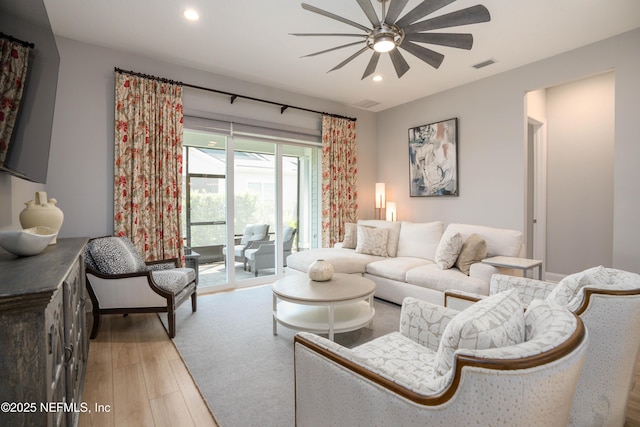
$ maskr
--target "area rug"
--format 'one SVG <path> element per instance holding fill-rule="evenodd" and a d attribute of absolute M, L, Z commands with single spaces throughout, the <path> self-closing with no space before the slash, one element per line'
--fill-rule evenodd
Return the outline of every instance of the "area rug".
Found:
<path fill-rule="evenodd" d="M 272 334 L 272 296 L 271 285 L 198 297 L 198 311 L 192 314 L 190 304 L 184 304 L 176 313 L 177 332 L 174 343 L 221 427 L 273 426 L 277 427 L 294 426 L 294 397 L 293 338 L 296 332 L 278 324 L 278 335 Z M 400 306 L 376 299 L 374 303 L 376 313 L 371 327 L 335 335 L 335 341 L 347 347 L 353 347 L 399 328 Z M 166 323 L 166 315 L 161 319 Z"/>

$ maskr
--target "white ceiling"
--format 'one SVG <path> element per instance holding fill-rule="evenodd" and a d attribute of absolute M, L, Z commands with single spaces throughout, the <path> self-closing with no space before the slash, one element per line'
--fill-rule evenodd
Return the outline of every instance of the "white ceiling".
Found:
<path fill-rule="evenodd" d="M 301 56 L 351 42 L 357 39 L 336 37 L 296 37 L 288 34 L 298 32 L 359 32 L 351 26 L 302 9 L 300 0 L 127 0 L 92 1 L 82 0 L 44 0 L 55 34 L 84 42 L 135 53 L 223 75 L 351 105 L 367 100 L 378 102 L 370 111 L 379 111 L 453 87 L 511 69 L 633 29 L 640 27 L 640 0 L 459 0 L 434 13 L 431 17 L 478 4 L 486 5 L 491 14 L 491 22 L 441 30 L 445 32 L 468 32 L 474 35 L 474 45 L 471 51 L 435 46 L 434 50 L 445 54 L 444 63 L 436 70 L 409 54 L 402 52 L 411 69 L 399 80 L 387 55 L 383 55 L 375 72 L 385 77 L 382 82 L 360 79 L 371 55 L 367 51 L 341 69 L 326 73 L 360 48 L 351 47 L 308 58 Z M 367 26 L 369 22 L 355 0 L 304 0 L 310 4 Z M 188 22 L 181 15 L 182 9 L 192 7 L 200 12 L 200 21 Z M 477 71 L 471 65 L 493 58 L 497 63 Z M 410 0 L 401 16 L 419 4 L 422 0 Z M 372 0 L 377 10 L 380 4 Z M 150 73 L 154 70 L 135 70 Z"/>

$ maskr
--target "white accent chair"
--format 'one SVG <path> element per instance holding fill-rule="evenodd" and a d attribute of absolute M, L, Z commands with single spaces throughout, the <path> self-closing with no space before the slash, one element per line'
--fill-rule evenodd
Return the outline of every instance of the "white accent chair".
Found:
<path fill-rule="evenodd" d="M 258 277 L 258 269 L 271 268 L 275 267 L 275 241 L 270 241 L 268 242 L 252 242 L 246 250 L 245 248 L 245 255 L 249 270 L 254 272 L 255 277 Z M 296 233 L 296 229 L 287 226 L 283 228 L 283 254 L 284 266 L 286 266 L 286 259 L 291 254 L 292 250 L 293 241 Z"/>
<path fill-rule="evenodd" d="M 242 262 L 245 271 L 247 268 L 247 261 L 245 255 L 245 250 L 249 248 L 254 242 L 264 242 L 269 241 L 269 224 L 250 224 L 246 226 L 239 243 L 236 241 L 237 244 L 233 247 L 233 254 L 236 262 Z M 228 255 L 227 247 L 223 247 L 222 251 L 225 262 Z"/>
<path fill-rule="evenodd" d="M 192 312 L 197 311 L 197 280 L 195 272 L 192 268 L 179 268 L 178 258 L 157 261 L 145 262 L 131 241 L 125 237 L 102 237 L 89 240 L 84 252 L 85 264 L 86 287 L 93 306 L 93 325 L 90 338 L 95 338 L 99 332 L 101 314 L 120 314 L 156 312 L 166 312 L 168 316 L 168 336 L 173 339 L 176 333 L 175 310 L 185 301 L 191 298 Z"/>
<path fill-rule="evenodd" d="M 640 275 L 616 269 L 599 266 L 568 276 L 557 283 L 497 274 L 493 276 L 490 285 L 490 295 L 512 288 L 517 289 L 524 304 L 528 304 L 537 299 L 549 301 L 567 307 L 581 318 L 589 332 L 590 340 L 586 358 L 573 403 L 569 425 L 578 427 L 593 426 L 624 426 L 626 418 L 625 413 L 640 343 Z M 445 305 L 460 308 L 487 297 L 450 290 L 445 293 Z"/>
<path fill-rule="evenodd" d="M 485 306 L 483 315 L 466 310 L 461 312 L 407 297 L 402 304 L 400 331 L 388 334 L 351 349 L 311 333 L 299 332 L 294 339 L 296 425 L 305 426 L 448 426 L 479 425 L 559 426 L 567 424 L 572 401 L 587 346 L 587 332 L 581 320 L 565 308 L 543 301 L 532 304 L 525 313 L 520 303 L 515 308 L 523 318 L 524 342 L 495 348 L 488 348 L 485 334 L 477 331 L 476 326 L 492 325 L 499 329 L 495 318 L 487 322 L 487 313 L 498 311 Z M 457 349 L 447 344 L 454 335 L 451 330 L 460 332 Z M 494 338 L 500 339 L 518 329 L 509 328 L 498 331 Z M 441 375 L 438 366 L 445 359 L 451 367 Z M 471 322 L 475 325 L 470 329 L 466 329 Z"/>

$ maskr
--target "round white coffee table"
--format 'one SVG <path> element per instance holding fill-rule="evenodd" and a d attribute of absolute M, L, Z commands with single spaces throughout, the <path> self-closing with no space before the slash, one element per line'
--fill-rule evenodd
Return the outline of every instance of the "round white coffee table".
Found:
<path fill-rule="evenodd" d="M 320 282 L 313 281 L 305 275 L 288 276 L 273 283 L 273 334 L 277 336 L 277 327 L 278 323 L 288 328 L 315 333 L 328 333 L 329 339 L 333 341 L 335 333 L 347 332 L 359 329 L 370 323 L 374 317 L 375 311 L 373 304 L 375 288 L 374 282 L 361 276 L 356 275 L 335 273 L 330 281 Z"/>

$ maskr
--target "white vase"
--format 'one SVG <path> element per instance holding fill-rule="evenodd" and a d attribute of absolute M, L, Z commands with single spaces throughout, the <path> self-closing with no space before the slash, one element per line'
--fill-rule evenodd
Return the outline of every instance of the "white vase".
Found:
<path fill-rule="evenodd" d="M 308 271 L 308 275 L 311 280 L 316 281 L 326 281 L 331 280 L 333 275 L 334 271 L 332 264 L 322 259 L 318 259 L 311 264 Z"/>
<path fill-rule="evenodd" d="M 56 206 L 57 200 L 54 198 L 47 199 L 47 193 L 43 191 L 35 192 L 35 199 L 25 203 L 26 207 L 22 211 L 19 216 L 21 225 L 24 229 L 41 226 L 50 228 L 58 232 L 63 222 L 64 216 L 62 211 Z M 57 237 L 51 240 L 50 245 L 57 243 Z"/>

